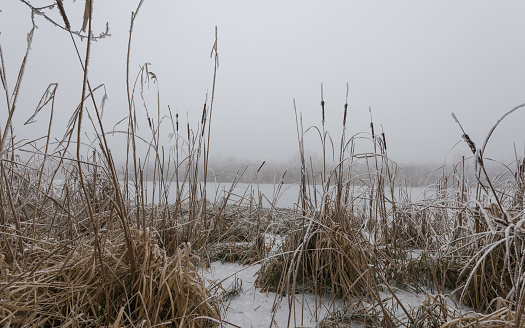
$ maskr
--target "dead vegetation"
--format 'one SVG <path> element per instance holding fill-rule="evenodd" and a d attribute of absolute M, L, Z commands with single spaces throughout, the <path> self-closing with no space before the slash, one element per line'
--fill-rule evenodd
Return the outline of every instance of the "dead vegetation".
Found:
<path fill-rule="evenodd" d="M 28 56 L 23 60 L 11 94 L 3 57 L 0 63 L 0 75 L 7 102 L 7 119 L 0 132 L 0 321 L 3 327 L 48 327 L 59 326 L 86 327 L 224 327 L 222 302 L 239 293 L 243 286 L 235 284 L 222 295 L 207 288 L 197 269 L 215 260 L 240 262 L 244 264 L 263 263 L 256 282 L 263 292 L 275 291 L 277 300 L 307 292 L 340 300 L 344 304 L 318 323 L 318 327 L 347 327 L 356 322 L 368 327 L 525 327 L 525 223 L 523 201 L 525 189 L 525 159 L 516 157 L 515 167 L 505 166 L 502 174 L 495 177 L 486 175 L 483 153 L 495 126 L 479 149 L 463 130 L 464 138 L 473 152 L 474 169 L 464 161 L 443 169 L 432 191 L 415 200 L 408 196 L 409 190 L 398 180 L 399 167 L 388 158 L 385 133 L 376 133 L 372 119 L 370 132 L 345 137 L 348 104 L 343 107 L 342 133 L 338 151 L 328 152 L 333 141 L 324 126 L 326 105 L 321 93 L 322 126 L 303 130 L 300 116 L 296 117 L 300 155 L 300 192 L 295 209 L 263 208 L 262 194 L 246 193 L 233 205 L 230 198 L 233 189 L 211 202 L 206 194 L 208 162 L 216 67 L 211 97 L 206 99 L 196 130 L 182 125 L 178 113 L 151 113 L 144 96 L 148 88 L 158 88 L 155 74 L 146 65 L 141 66 L 134 83 L 130 82 L 129 61 L 131 34 L 129 39 L 127 85 L 129 110 L 122 131 L 105 132 L 101 117 L 105 94 L 103 86 L 91 87 L 88 77 L 91 11 L 87 0 L 83 24 L 87 49 L 81 64 L 84 70 L 83 95 L 61 140 L 53 142 L 49 136 L 27 142 L 16 140 L 12 122 Z M 314 171 L 305 155 L 303 140 L 308 130 L 320 133 L 324 165 Z M 57 84 L 49 85 L 30 120 L 37 120 L 48 111 L 51 130 Z M 105 136 L 118 133 L 124 136 L 126 167 L 118 169 Z M 396 290 L 430 291 L 418 307 L 408 307 L 397 297 Z M 161 141 L 161 126 L 170 125 L 171 149 L 165 153 Z M 370 143 L 370 153 L 355 153 L 356 142 Z M 67 14 L 58 2 L 65 29 L 71 34 Z M 91 143 L 81 139 L 87 129 L 86 122 L 90 122 Z M 282 243 L 270 244 L 268 235 L 284 238 Z M 168 193 L 175 188 L 175 202 L 168 202 Z M 27 54 L 31 50 L 33 28 L 28 37 Z M 217 66 L 217 40 L 211 52 Z M 141 5 L 141 1 L 132 16 L 131 29 Z M 474 171 L 476 182 L 468 179 L 467 171 Z M 276 189 L 282 188 L 284 173 Z M 509 110 L 505 117 L 524 105 Z M 155 181 L 149 190 L 147 181 Z M 145 127 L 139 135 L 137 126 Z"/>
<path fill-rule="evenodd" d="M 516 159 L 516 171 L 507 169 L 507 173 L 492 178 L 484 172 L 483 149 L 477 149 L 471 140 L 465 137 L 474 154 L 477 183 L 471 184 L 464 173 L 467 169 L 464 160 L 449 171 L 444 167 L 431 195 L 424 195 L 417 201 L 408 198 L 403 186 L 396 183 L 397 166 L 388 159 L 385 134 L 375 135 L 373 121 L 367 139 L 371 141 L 373 151 L 364 155 L 353 153 L 354 136 L 349 140 L 345 140 L 344 121 L 339 154 L 329 154 L 340 159 L 336 168 L 324 172 L 318 186 L 311 182 L 314 174 L 308 170 L 304 153 L 302 120 L 298 117 L 298 138 L 303 164 L 299 203 L 300 225 L 289 233 L 283 245 L 282 253 L 264 263 L 256 283 L 264 290 L 274 290 L 279 294 L 294 298 L 296 294 L 306 290 L 320 296 L 327 293 L 335 295 L 349 304 L 354 304 L 356 297 L 366 299 L 375 313 L 373 317 L 381 319 L 372 325 L 378 327 L 414 327 L 523 326 L 525 283 L 523 268 L 524 255 L 523 178 L 523 159 Z M 405 307 L 395 294 L 398 287 L 418 291 L 430 288 L 436 296 L 430 296 L 417 308 Z M 354 316 L 335 311 L 332 319 L 323 321 L 323 326 L 342 327 L 344 322 L 351 323 Z M 360 162 L 365 162 L 370 171 L 366 179 L 359 179 L 351 168 Z M 324 101 L 322 101 L 323 126 L 318 130 L 322 145 L 326 145 L 328 134 L 324 130 Z M 396 306 L 390 307 L 384 305 L 384 292 L 395 302 Z M 462 313 L 458 309 L 462 304 L 472 307 L 474 312 Z M 362 186 L 363 181 L 370 181 L 366 186 Z M 503 117 L 516 110 L 524 105 L 515 108 Z M 476 192 L 470 191 L 473 184 Z"/>

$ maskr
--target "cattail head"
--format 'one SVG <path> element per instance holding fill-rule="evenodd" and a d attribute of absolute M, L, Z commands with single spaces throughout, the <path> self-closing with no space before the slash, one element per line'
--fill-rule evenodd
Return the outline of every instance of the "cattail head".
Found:
<path fill-rule="evenodd" d="M 349 83 L 346 83 L 346 98 L 344 108 L 344 112 L 343 127 L 347 126 L 346 125 L 347 111 L 348 105 L 349 87 Z"/>
<path fill-rule="evenodd" d="M 325 101 L 323 100 L 321 101 L 322 113 L 322 121 L 324 124 L 325 120 Z"/>
<path fill-rule="evenodd" d="M 88 23 L 89 18 L 91 17 L 91 0 L 86 0 L 85 5 L 83 21 L 82 29 L 80 30 L 84 31 L 86 30 Z"/>
<path fill-rule="evenodd" d="M 325 105 L 324 96 L 323 85 L 321 82 L 321 99 L 322 115 L 322 123 L 324 126 L 325 118 Z"/>
<path fill-rule="evenodd" d="M 473 154 L 476 154 L 476 148 L 475 144 L 465 132 L 462 137 L 468 145 L 470 148 Z"/>
<path fill-rule="evenodd" d="M 265 161 L 263 161 L 259 168 L 258 167 L 257 173 L 259 173 L 259 172 L 265 164 Z"/>
<path fill-rule="evenodd" d="M 201 121 L 201 125 L 203 125 L 204 126 L 206 118 L 206 107 L 207 105 L 205 101 L 203 108 L 202 116 Z"/>
<path fill-rule="evenodd" d="M 68 30 L 70 30 L 70 24 L 65 12 L 65 10 L 63 6 L 62 0 L 57 0 L 56 2 L 63 20 L 65 25 Z"/>
<path fill-rule="evenodd" d="M 201 136 L 204 136 L 205 130 L 206 120 L 207 114 L 206 101 L 204 104 L 202 116 L 201 122 L 202 128 Z"/>
<path fill-rule="evenodd" d="M 179 129 L 179 115 L 180 114 L 176 113 L 176 130 L 178 133 Z"/>
<path fill-rule="evenodd" d="M 387 148 L 387 146 L 385 134 L 383 131 L 381 134 L 382 136 L 384 147 L 385 151 Z"/>
<path fill-rule="evenodd" d="M 346 125 L 347 111 L 348 105 L 346 102 L 344 106 L 344 111 L 343 126 L 344 128 Z"/>

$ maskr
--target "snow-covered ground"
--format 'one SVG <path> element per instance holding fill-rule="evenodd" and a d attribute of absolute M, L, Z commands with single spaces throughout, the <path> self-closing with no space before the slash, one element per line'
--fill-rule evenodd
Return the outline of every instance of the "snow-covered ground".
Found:
<path fill-rule="evenodd" d="M 227 291 L 231 295 L 223 300 L 226 307 L 225 327 L 260 328 L 314 328 L 324 318 L 335 310 L 341 310 L 342 303 L 338 300 L 334 300 L 327 297 L 317 297 L 311 293 L 296 294 L 292 303 L 286 295 L 281 299 L 271 292 L 263 293 L 254 286 L 256 272 L 260 269 L 260 264 L 245 266 L 235 263 L 212 262 L 210 270 L 202 269 L 202 274 L 207 280 L 208 287 L 216 291 L 220 295 Z M 391 287 L 407 311 L 411 312 L 423 303 L 426 293 L 416 293 Z M 379 295 L 385 307 L 389 308 L 398 320 L 407 322 L 407 318 L 404 312 L 387 288 L 380 288 Z M 364 327 L 364 323 L 353 323 L 348 327 Z M 463 308 L 463 314 L 470 309 Z M 222 286 L 214 289 L 215 284 Z M 271 311 L 275 307 L 277 311 Z"/>
<path fill-rule="evenodd" d="M 223 301 L 227 307 L 225 320 L 237 326 L 244 328 L 266 328 L 273 327 L 277 328 L 290 327 L 315 327 L 318 321 L 322 320 L 329 310 L 327 308 L 332 303 L 328 298 L 317 299 L 317 304 L 321 301 L 323 305 L 318 308 L 316 320 L 316 297 L 312 294 L 297 294 L 293 303 L 289 301 L 287 295 L 280 300 L 274 292 L 263 293 L 254 286 L 256 272 L 260 269 L 260 265 L 244 266 L 234 263 L 213 262 L 209 271 L 203 270 L 203 276 L 209 280 L 210 285 L 214 282 L 220 283 L 225 290 L 230 290 L 236 285 L 240 287 L 239 295 L 232 295 L 229 300 Z M 272 312 L 274 304 L 278 311 Z M 290 325 L 287 324 L 290 316 Z M 354 327 L 361 327 L 359 324 Z M 231 326 L 226 323 L 226 327 Z"/>

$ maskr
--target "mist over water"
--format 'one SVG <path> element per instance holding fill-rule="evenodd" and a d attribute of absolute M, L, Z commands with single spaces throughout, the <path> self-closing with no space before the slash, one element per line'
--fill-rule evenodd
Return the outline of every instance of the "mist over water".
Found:
<path fill-rule="evenodd" d="M 264 183 L 258 184 L 237 183 L 232 190 L 232 183 L 222 183 L 210 182 L 206 184 L 206 196 L 208 201 L 213 202 L 218 202 L 229 194 L 228 201 L 229 204 L 257 206 L 261 197 L 263 207 L 268 208 L 294 208 L 298 203 L 300 188 L 299 184 L 287 184 L 277 185 Z M 394 193 L 394 197 L 401 198 L 401 193 L 408 196 L 413 201 L 417 200 L 429 189 L 422 187 L 402 188 L 396 187 Z M 177 187 L 176 183 L 171 183 L 169 188 L 168 203 L 175 203 L 177 196 Z M 148 181 L 146 185 L 147 191 L 148 203 L 153 201 L 153 181 Z M 184 187 L 183 198 L 187 198 L 188 184 L 180 184 L 180 188 Z M 367 189 L 364 187 L 354 187 L 353 193 L 358 194 Z M 322 194 L 322 187 L 317 185 L 317 198 L 319 202 Z M 388 199 L 391 196 L 388 190 L 384 189 Z M 336 186 L 331 186 L 329 192 L 333 192 Z M 156 190 L 156 202 L 158 202 L 159 194 Z M 310 195 L 313 201 L 315 195 Z"/>

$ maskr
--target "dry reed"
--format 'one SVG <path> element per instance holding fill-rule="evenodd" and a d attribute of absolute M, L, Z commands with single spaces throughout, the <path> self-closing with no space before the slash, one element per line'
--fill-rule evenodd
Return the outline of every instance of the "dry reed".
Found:
<path fill-rule="evenodd" d="M 230 196 L 244 172 L 238 173 L 230 190 L 211 203 L 205 193 L 209 167 L 210 132 L 218 58 L 217 31 L 211 54 L 215 64 L 210 101 L 207 95 L 197 129 L 179 124 L 179 113 L 161 114 L 157 76 L 144 63 L 132 83 L 130 68 L 132 31 L 143 1 L 131 16 L 126 78 L 128 109 L 125 128 L 107 133 L 101 119 L 105 94 L 103 86 L 91 87 L 88 72 L 89 46 L 93 38 L 91 1 L 86 1 L 82 25 L 87 34 L 72 31 L 67 13 L 60 0 L 57 5 L 65 26 L 56 23 L 37 8 L 27 5 L 70 34 L 84 73 L 82 96 L 62 139 L 52 144 L 50 135 L 58 84 L 49 85 L 29 122 L 41 117 L 46 110 L 50 111 L 47 137 L 22 143 L 16 140 L 12 123 L 35 28 L 30 29 L 27 48 L 13 91 L 8 93 L 3 50 L 0 46 L 0 76 L 7 100 L 7 119 L 0 133 L 0 325 L 20 327 L 83 326 L 135 327 L 140 326 L 215 327 L 222 325 L 220 299 L 229 299 L 207 289 L 197 267 L 215 260 L 263 263 L 256 282 L 263 292 L 277 291 L 276 302 L 285 295 L 293 300 L 298 292 L 313 292 L 318 302 L 324 294 L 341 300 L 346 308 L 333 310 L 317 327 L 342 327 L 359 322 L 371 327 L 523 327 L 525 321 L 524 220 L 525 159 L 516 158 L 515 170 L 506 166 L 503 174 L 489 177 L 483 155 L 488 141 L 500 121 L 524 105 L 511 109 L 494 126 L 479 149 L 453 114 L 474 157 L 475 182 L 467 181 L 465 160 L 449 169 L 445 164 L 434 186 L 435 193 L 414 202 L 399 177 L 399 167 L 388 158 L 385 133 L 379 130 L 370 113 L 370 132 L 347 137 L 348 117 L 348 88 L 342 116 L 342 130 L 339 147 L 334 147 L 332 137 L 325 127 L 328 110 L 321 85 L 321 127 L 303 128 L 301 114 L 296 115 L 300 160 L 299 193 L 295 209 L 280 212 L 271 200 L 271 209 L 262 209 L 263 197 L 247 190 L 232 207 Z M 324 160 L 317 170 L 305 154 L 304 135 L 310 131 L 318 132 Z M 395 288 L 430 289 L 435 295 L 428 294 L 423 304 L 411 310 L 396 295 Z M 123 135 L 127 146 L 124 173 L 119 175 L 106 135 Z M 166 122 L 171 123 L 170 150 L 165 153 L 160 132 Z M 151 111 L 145 95 L 151 86 L 156 92 L 156 111 Z M 80 138 L 86 130 L 86 116 L 91 124 L 93 140 L 86 143 Z M 272 251 L 268 235 L 283 236 L 284 243 Z M 87 50 L 81 57 L 76 37 L 87 38 Z M 168 204 L 170 184 L 176 188 L 175 203 Z M 146 133 L 138 134 L 142 116 L 147 117 Z M 358 142 L 367 142 L 369 151 L 355 152 Z M 461 303 L 472 307 L 475 311 L 459 312 Z M 56 174 L 64 175 L 64 182 L 57 186 Z M 32 155 L 22 161 L 21 150 Z M 446 288 L 454 289 L 453 295 L 445 295 Z M 232 286 L 231 293 L 238 292 L 240 286 Z M 388 307 L 384 294 L 394 304 Z M 149 191 L 147 181 L 155 181 Z"/>

